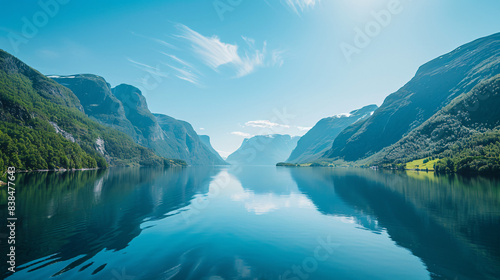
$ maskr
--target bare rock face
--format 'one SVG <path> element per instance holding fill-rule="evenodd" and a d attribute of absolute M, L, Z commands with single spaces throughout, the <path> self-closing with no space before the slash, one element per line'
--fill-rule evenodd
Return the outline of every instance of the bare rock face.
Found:
<path fill-rule="evenodd" d="M 63 135 L 64 138 L 74 143 L 76 142 L 76 141 L 72 134 L 69 133 L 60 128 L 57 124 L 53 122 L 49 122 L 55 129 L 57 133 Z"/>
<path fill-rule="evenodd" d="M 105 145 L 104 145 L 105 143 L 103 139 L 99 138 L 97 139 L 96 140 L 96 149 L 100 154 L 104 156 L 106 154 Z"/>

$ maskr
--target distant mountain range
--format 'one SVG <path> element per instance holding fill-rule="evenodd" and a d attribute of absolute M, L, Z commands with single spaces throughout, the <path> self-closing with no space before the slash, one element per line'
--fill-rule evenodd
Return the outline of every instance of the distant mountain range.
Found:
<path fill-rule="evenodd" d="M 322 119 L 299 140 L 297 146 L 286 161 L 292 163 L 304 163 L 314 161 L 322 157 L 331 147 L 336 137 L 346 128 L 350 125 L 358 121 L 362 120 L 371 116 L 378 106 L 374 105 L 370 105 L 353 111 L 348 114 L 342 114 Z"/>
<path fill-rule="evenodd" d="M 272 135 L 260 135 L 245 139 L 239 149 L 230 155 L 228 157 L 226 161 L 231 164 L 242 165 L 275 165 L 279 162 L 285 161 L 289 157 L 291 152 L 295 148 L 300 137 L 294 137 L 287 135 L 274 134 Z"/>
<path fill-rule="evenodd" d="M 164 157 L 181 159 L 192 165 L 222 165 L 227 164 L 213 148 L 203 143 L 190 124 L 165 115 L 151 113 L 149 109 L 145 98 L 139 89 L 131 85 L 123 84 L 113 88 L 100 76 L 85 74 L 83 75 L 59 76 L 49 76 L 50 78 L 72 90 L 80 100 L 83 107 L 88 116 L 105 125 L 118 130 L 128 135 L 138 144 L 150 148 L 158 155 Z"/>

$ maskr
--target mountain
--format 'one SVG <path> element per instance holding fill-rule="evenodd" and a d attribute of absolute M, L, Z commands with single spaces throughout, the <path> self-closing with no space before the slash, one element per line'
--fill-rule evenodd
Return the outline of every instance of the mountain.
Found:
<path fill-rule="evenodd" d="M 60 84 L 66 86 L 74 92 L 81 102 L 85 111 L 88 116 L 105 125 L 121 131 L 128 135 L 137 143 L 141 145 L 150 147 L 155 140 L 161 139 L 163 133 L 156 120 L 147 107 L 146 101 L 139 90 L 132 86 L 122 84 L 113 89 L 101 76 L 89 74 L 80 74 L 82 75 L 60 76 L 48 76 Z"/>
<path fill-rule="evenodd" d="M 370 116 L 379 107 L 375 105 L 369 105 L 353 111 L 348 114 L 343 114 L 322 119 L 299 140 L 297 146 L 293 151 L 287 161 L 290 163 L 304 163 L 316 160 L 322 157 L 332 146 L 333 142 L 339 133 L 350 125 Z"/>
<path fill-rule="evenodd" d="M 102 77 L 89 74 L 81 74 L 83 75 L 60 76 L 46 76 L 52 79 L 58 83 L 72 90 L 76 95 L 85 110 L 86 115 L 95 120 L 105 125 L 119 130 L 132 137 L 136 143 L 140 143 L 139 138 L 135 131 L 134 127 L 126 117 L 124 108 L 122 104 L 112 93 L 111 86 Z"/>
<path fill-rule="evenodd" d="M 168 116 L 160 114 L 154 114 L 160 126 L 164 133 L 164 138 L 170 140 L 173 145 L 169 146 L 168 154 L 174 154 L 182 158 L 188 158 L 190 163 L 201 165 L 227 165 L 227 162 L 224 161 L 217 152 L 211 150 L 210 147 L 203 143 L 203 142 L 193 128 L 188 122 L 177 120 Z"/>
<path fill-rule="evenodd" d="M 500 72 L 500 33 L 479 39 L 462 46 L 447 54 L 439 57 L 425 64 L 419 68 L 414 78 L 396 92 L 388 96 L 380 108 L 376 110 L 372 116 L 364 120 L 355 123 L 341 132 L 334 141 L 332 148 L 325 154 L 329 158 L 338 158 L 350 161 L 355 161 L 370 156 L 395 143 L 411 131 L 416 128 L 461 94 L 466 93 L 483 80 L 493 77 Z"/>
<path fill-rule="evenodd" d="M 247 139 L 245 139 L 239 149 L 230 155 L 228 157 L 226 161 L 232 164 L 245 165 L 274 165 L 287 159 L 294 148 L 295 148 L 300 137 L 292 137 L 289 135 L 283 135 L 276 134 L 272 135 L 260 135 Z"/>
<path fill-rule="evenodd" d="M 441 170 L 447 172 L 492 174 L 500 171 L 500 134 L 498 130 L 500 126 L 500 113 L 498 109 L 500 105 L 500 73 L 493 78 L 482 81 L 469 92 L 462 94 L 441 110 L 396 143 L 369 158 L 372 164 L 405 163 L 417 159 L 432 157 L 446 158 L 436 163 Z"/>
<path fill-rule="evenodd" d="M 218 155 L 221 160 L 224 160 L 216 150 L 212 147 L 210 137 L 207 135 L 199 135 L 199 137 L 201 141 L 213 154 Z"/>
<path fill-rule="evenodd" d="M 214 154 L 203 144 L 190 124 L 167 116 L 161 115 L 163 121 L 162 126 L 154 114 L 149 110 L 147 102 L 139 89 L 131 85 L 121 84 L 113 88 L 100 76 L 88 74 L 66 76 L 48 76 L 57 82 L 71 89 L 81 101 L 83 107 L 88 116 L 105 125 L 116 129 L 128 135 L 138 144 L 150 148 L 159 156 L 170 158 L 179 158 L 193 165 L 215 165 L 226 164 L 218 154 Z"/>
<path fill-rule="evenodd" d="M 153 148 L 159 155 L 166 156 L 166 154 L 160 150 L 161 143 L 165 140 L 163 132 L 154 115 L 150 112 L 145 98 L 139 89 L 133 86 L 125 84 L 121 84 L 112 89 L 112 92 L 122 104 L 124 108 L 126 117 L 134 127 L 140 144 Z M 178 158 L 177 155 L 171 155 Z"/>
<path fill-rule="evenodd" d="M 373 161 L 384 162 L 404 163 L 412 160 L 419 159 L 440 154 L 451 148 L 459 142 L 475 134 L 483 133 L 491 130 L 500 125 L 500 113 L 497 108 L 500 108 L 500 73 L 493 78 L 482 81 L 470 91 L 459 96 L 446 106 L 400 140 L 394 144 L 372 157 Z"/>
<path fill-rule="evenodd" d="M 43 169 L 73 169 L 103 167 L 110 165 L 175 165 L 183 163 L 172 160 L 167 160 L 157 156 L 150 150 L 136 144 L 126 135 L 116 130 L 103 126 L 92 120 L 84 114 L 84 107 L 72 91 L 48 78 L 5 51 L 0 50 L 0 168 L 5 169 L 6 166 L 14 166 L 18 169 L 30 170 Z"/>

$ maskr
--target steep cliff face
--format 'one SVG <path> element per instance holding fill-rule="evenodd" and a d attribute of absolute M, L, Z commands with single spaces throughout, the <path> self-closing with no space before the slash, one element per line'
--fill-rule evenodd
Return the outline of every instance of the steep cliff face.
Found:
<path fill-rule="evenodd" d="M 287 161 L 290 163 L 302 163 L 311 162 L 323 157 L 326 152 L 331 148 L 334 140 L 342 131 L 350 125 L 358 121 L 362 120 L 371 116 L 378 107 L 375 105 L 369 105 L 357 110 L 355 110 L 347 114 L 343 114 L 327 118 L 321 120 L 299 140 L 297 146 L 293 151 Z"/>
<path fill-rule="evenodd" d="M 114 128 L 127 134 L 138 144 L 150 148 L 158 155 L 164 157 L 181 159 L 192 165 L 216 165 L 227 164 L 218 154 L 213 152 L 201 142 L 200 138 L 192 128 L 190 124 L 164 115 L 154 115 L 149 109 L 146 99 L 138 88 L 124 83 L 113 88 L 102 77 L 88 74 L 81 75 L 61 76 L 49 76 L 54 80 L 72 90 L 81 101 L 86 113 L 92 118 L 105 125 Z"/>
<path fill-rule="evenodd" d="M 204 146 L 207 146 L 210 152 L 211 152 L 217 156 L 218 156 L 219 160 L 225 161 L 224 160 L 220 155 L 213 147 L 211 143 L 210 137 L 207 135 L 199 135 L 199 137 L 202 143 L 206 145 Z"/>
<path fill-rule="evenodd" d="M 203 142 L 190 124 L 186 122 L 174 119 L 172 117 L 160 114 L 153 114 L 157 119 L 160 126 L 163 131 L 163 137 L 173 144 L 168 146 L 168 153 L 173 154 L 180 158 L 186 158 L 191 164 L 198 165 L 225 165 L 227 164 L 213 148 L 203 143 Z"/>
<path fill-rule="evenodd" d="M 59 76 L 48 76 L 48 77 L 71 90 L 78 98 L 89 117 L 107 126 L 109 126 L 125 133 L 137 142 L 143 141 L 136 132 L 134 127 L 125 114 L 125 109 L 120 101 L 112 92 L 111 86 L 100 76 L 89 74 L 83 74 L 81 75 Z"/>
<path fill-rule="evenodd" d="M 112 89 L 113 93 L 122 104 L 125 110 L 125 116 L 133 126 L 139 138 L 139 142 L 147 146 L 153 146 L 153 143 L 159 141 L 164 140 L 162 130 L 155 117 L 150 111 L 145 98 L 139 89 L 130 85 L 122 84 Z"/>
<path fill-rule="evenodd" d="M 139 89 L 129 85 L 122 84 L 112 89 L 105 79 L 99 76 L 90 74 L 80 74 L 82 75 L 60 76 L 48 76 L 57 82 L 67 87 L 73 91 L 81 102 L 87 115 L 101 123 L 121 131 L 132 137 L 136 143 L 144 146 L 151 147 L 155 141 L 162 140 L 162 132 L 155 118 L 148 108 L 146 100 L 142 95 Z"/>

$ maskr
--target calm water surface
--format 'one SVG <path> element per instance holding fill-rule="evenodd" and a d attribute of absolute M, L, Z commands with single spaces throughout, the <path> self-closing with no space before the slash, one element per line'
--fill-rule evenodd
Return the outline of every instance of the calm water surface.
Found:
<path fill-rule="evenodd" d="M 395 173 L 358 169 L 252 167 L 212 168 L 190 167 L 182 169 L 129 168 L 67 173 L 18 174 L 17 183 L 17 271 L 14 275 L 4 273 L 7 268 L 3 260 L 1 266 L 4 279 L 87 279 L 136 280 L 143 279 L 294 279 L 500 279 L 500 182 L 479 177 L 471 179 L 455 176 L 435 176 L 431 173 Z M 4 221 L 7 214 L 5 189 L 2 187 L 0 212 Z M 7 253 L 6 235 L 2 231 L 0 247 L 4 261 Z"/>

